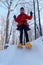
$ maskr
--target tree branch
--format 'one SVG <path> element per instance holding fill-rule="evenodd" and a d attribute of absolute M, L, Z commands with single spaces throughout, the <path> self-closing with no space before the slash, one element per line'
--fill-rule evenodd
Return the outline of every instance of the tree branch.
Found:
<path fill-rule="evenodd" d="M 0 1 L 7 9 L 8 7 L 5 3 L 4 1 Z"/>

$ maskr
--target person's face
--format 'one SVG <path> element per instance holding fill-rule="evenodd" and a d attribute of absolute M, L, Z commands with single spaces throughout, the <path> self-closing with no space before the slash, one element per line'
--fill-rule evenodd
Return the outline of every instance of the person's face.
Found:
<path fill-rule="evenodd" d="M 20 13 L 24 13 L 24 10 L 20 10 Z"/>

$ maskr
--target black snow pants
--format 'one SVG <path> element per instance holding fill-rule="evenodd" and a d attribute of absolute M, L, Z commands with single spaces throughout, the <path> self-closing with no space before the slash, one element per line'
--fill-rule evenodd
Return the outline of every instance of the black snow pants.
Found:
<path fill-rule="evenodd" d="M 22 25 L 24 26 L 18 26 L 17 30 L 21 31 L 20 32 L 20 43 L 22 44 L 23 32 L 24 29 L 24 33 L 26 38 L 26 42 L 29 42 L 28 34 L 27 31 L 31 29 L 27 27 L 29 26 Z"/>

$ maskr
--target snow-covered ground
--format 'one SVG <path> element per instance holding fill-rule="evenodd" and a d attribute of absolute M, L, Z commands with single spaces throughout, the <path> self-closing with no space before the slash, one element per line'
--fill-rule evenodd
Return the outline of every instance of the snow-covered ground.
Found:
<path fill-rule="evenodd" d="M 0 51 L 0 65 L 43 65 L 43 36 L 41 37 L 40 38 L 36 40 L 31 42 L 33 46 L 32 45 L 32 49 L 26 49 L 24 46 L 23 49 L 18 49 L 16 45 L 13 45 L 7 48 L 6 50 Z"/>

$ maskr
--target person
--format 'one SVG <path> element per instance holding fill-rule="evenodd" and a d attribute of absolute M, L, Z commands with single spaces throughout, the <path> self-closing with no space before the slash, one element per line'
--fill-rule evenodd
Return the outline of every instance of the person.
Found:
<path fill-rule="evenodd" d="M 26 13 L 25 15 L 25 10 L 22 6 L 20 9 L 20 13 L 16 18 L 16 15 L 14 15 L 14 19 L 16 23 L 17 22 L 18 23 L 17 28 L 18 31 L 19 29 L 20 33 L 20 45 L 19 43 L 18 47 L 22 48 L 22 41 L 23 35 L 23 31 L 24 29 L 24 33 L 26 38 L 26 44 L 29 45 L 29 40 L 27 31 L 30 30 L 29 26 L 27 22 L 27 19 L 30 20 L 32 19 L 32 12 L 31 10 L 30 15 L 29 17 Z M 31 45 L 31 44 L 30 43 L 30 45 Z"/>

